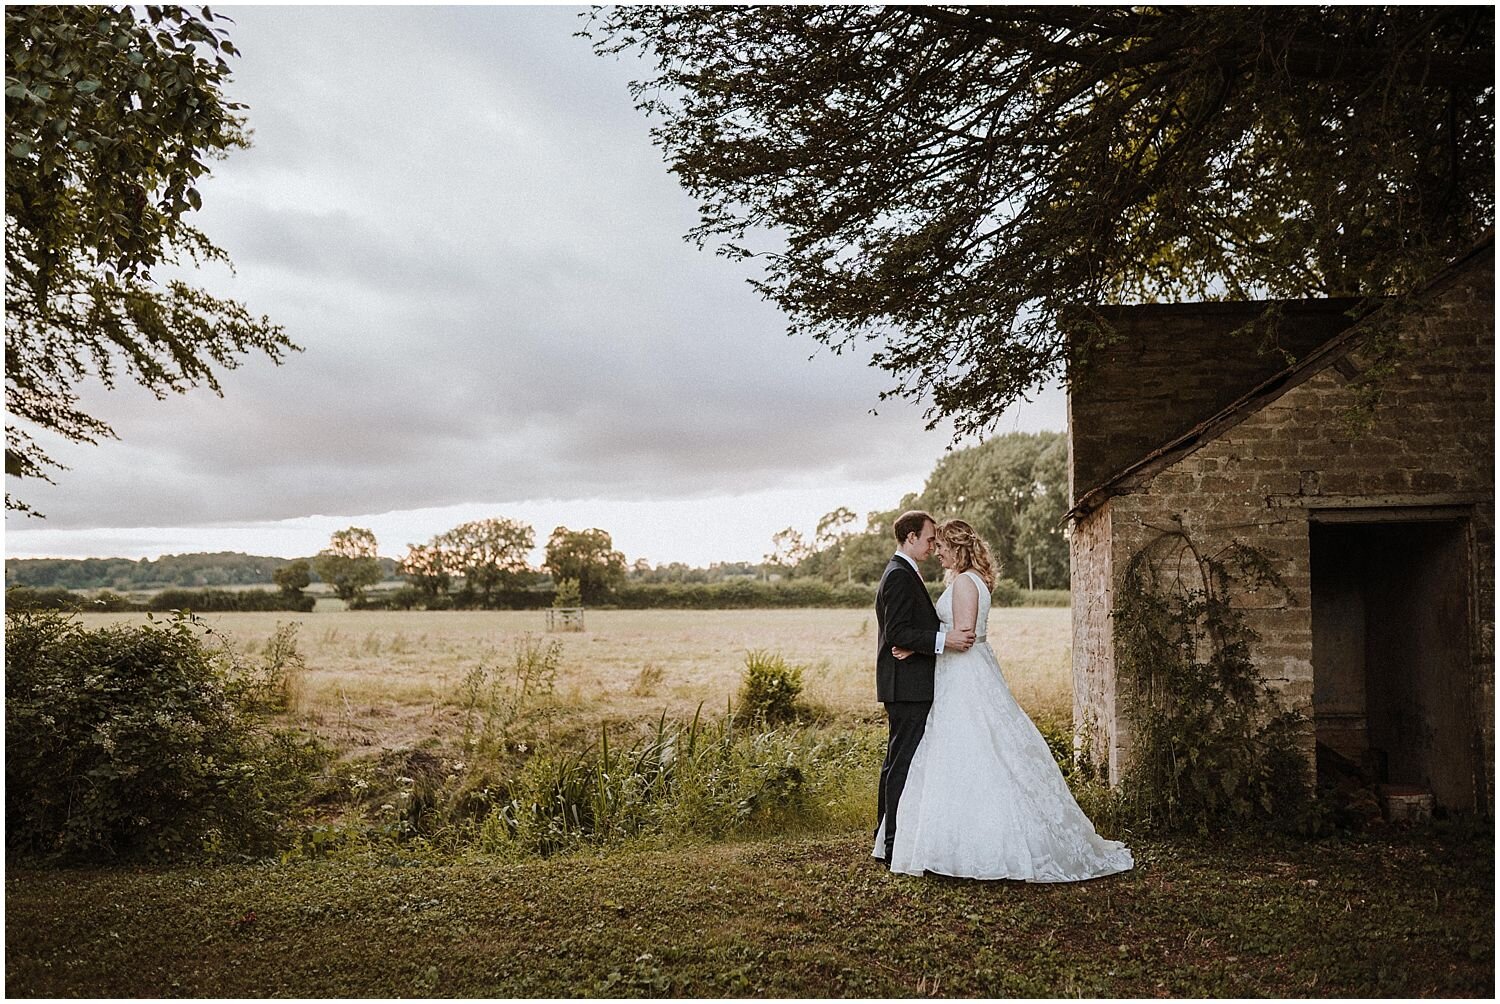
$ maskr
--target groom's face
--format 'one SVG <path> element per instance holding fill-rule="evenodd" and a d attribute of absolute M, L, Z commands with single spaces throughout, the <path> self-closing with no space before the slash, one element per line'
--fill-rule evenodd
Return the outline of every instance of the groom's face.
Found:
<path fill-rule="evenodd" d="M 922 529 L 918 535 L 911 555 L 918 561 L 926 560 L 931 554 L 936 542 L 936 530 L 935 523 L 928 521 L 923 525 Z"/>

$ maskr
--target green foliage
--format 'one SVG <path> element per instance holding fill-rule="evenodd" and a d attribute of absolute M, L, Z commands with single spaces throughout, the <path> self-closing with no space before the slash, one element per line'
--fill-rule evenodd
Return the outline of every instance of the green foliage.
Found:
<path fill-rule="evenodd" d="M 13 612 L 43 610 L 68 611 L 115 611 L 136 609 L 136 605 L 114 594 L 102 594 L 96 598 L 87 596 L 64 589 L 36 589 L 19 586 L 7 588 L 5 595 L 6 610 Z"/>
<path fill-rule="evenodd" d="M 277 583 L 276 573 L 282 569 L 306 560 L 251 555 L 235 552 L 162 555 L 156 559 L 95 558 L 77 559 L 6 559 L 5 576 L 9 585 L 79 589 L 147 590 L 169 587 L 191 588 L 242 585 L 266 585 Z M 394 563 L 381 558 L 383 570 L 394 571 Z"/>
<path fill-rule="evenodd" d="M 446 593 L 451 583 L 451 572 L 449 568 L 449 556 L 437 542 L 426 545 L 408 545 L 408 554 L 401 560 L 397 573 L 408 581 L 417 598 L 429 602 Z"/>
<path fill-rule="evenodd" d="M 1309 801 L 1309 767 L 1299 748 L 1306 721 L 1296 712 L 1285 710 L 1260 675 L 1250 656 L 1256 636 L 1231 602 L 1231 589 L 1284 589 L 1267 556 L 1241 543 L 1232 544 L 1217 555 L 1202 555 L 1183 531 L 1164 534 L 1132 558 L 1115 604 L 1115 645 L 1131 739 L 1131 755 L 1120 785 L 1124 810 L 1143 829 L 1205 832 L 1262 821 L 1294 819 Z"/>
<path fill-rule="evenodd" d="M 298 559 L 276 569 L 273 573 L 272 578 L 277 587 L 284 592 L 295 594 L 308 587 L 311 581 L 311 567 L 309 562 L 303 559 Z"/>
<path fill-rule="evenodd" d="M 108 591 L 87 595 L 63 589 L 32 589 L 24 587 L 12 587 L 6 591 L 7 610 L 59 610 L 79 612 L 122 612 L 147 610 L 161 612 L 188 610 L 200 613 L 285 610 L 309 612 L 316 606 L 314 598 L 305 594 L 266 590 L 162 590 L 144 602 L 136 602 Z"/>
<path fill-rule="evenodd" d="M 796 720 L 800 712 L 799 699 L 803 690 L 802 667 L 790 665 L 778 654 L 758 650 L 748 652 L 740 689 L 738 714 L 742 720 L 763 722 L 774 725 Z"/>
<path fill-rule="evenodd" d="M 1029 577 L 1038 589 L 1066 589 L 1069 581 L 1069 553 L 1060 523 L 1068 505 L 1067 441 L 1063 432 L 1012 433 L 991 437 L 974 446 L 950 451 L 936 463 L 921 492 L 907 495 L 895 509 L 868 514 L 865 530 L 853 532 L 853 514 L 842 508 L 822 517 L 816 548 L 801 545 L 786 551 L 785 535 L 796 533 L 788 529 L 778 534 L 777 562 L 793 565 L 793 575 L 835 582 L 876 582 L 895 548 L 892 526 L 902 511 L 921 508 L 941 518 L 962 518 L 970 523 L 990 545 L 1000 573 L 1024 585 Z"/>
<path fill-rule="evenodd" d="M 930 418 L 953 417 L 959 434 L 989 429 L 1007 407 L 1055 376 L 1070 347 L 1060 319 L 1096 304 L 1181 299 L 1401 294 L 1468 250 L 1494 224 L 1494 19 L 1487 8 L 1392 6 L 1146 6 L 622 5 L 595 8 L 588 33 L 601 56 L 638 49 L 655 65 L 631 88 L 673 173 L 699 204 L 701 221 L 690 235 L 734 258 L 755 256 L 757 289 L 789 318 L 790 328 L 840 351 L 864 339 L 878 340 L 871 361 L 894 376 L 892 394 L 931 401 Z M 1109 335 L 1098 325 L 1080 329 L 1072 348 L 1082 355 Z"/>
<path fill-rule="evenodd" d="M 504 670 L 482 663 L 467 673 L 458 691 L 464 716 L 464 750 L 474 759 L 494 759 L 520 738 L 534 741 L 533 730 L 547 715 L 547 704 L 554 692 L 562 655 L 562 643 L 525 634 L 516 640 L 511 665 Z"/>
<path fill-rule="evenodd" d="M 546 548 L 544 567 L 559 584 L 567 580 L 574 581 L 581 593 L 582 602 L 593 605 L 606 601 L 625 580 L 625 556 L 614 548 L 610 534 L 598 528 L 578 531 L 559 526 L 552 532 Z"/>
<path fill-rule="evenodd" d="M 835 585 L 812 579 L 797 579 L 769 582 L 745 578 L 709 583 L 627 584 L 619 589 L 615 598 L 618 606 L 627 609 L 725 609 L 827 607 L 868 607 L 874 603 L 874 586 L 862 584 Z"/>
<path fill-rule="evenodd" d="M 458 600 L 458 605 L 491 607 L 498 592 L 520 590 L 529 584 L 530 572 L 528 557 L 534 545 L 534 532 L 530 525 L 504 518 L 492 518 L 464 523 L 434 538 L 432 544 L 443 553 L 443 566 L 448 572 L 463 576 L 465 597 Z"/>
<path fill-rule="evenodd" d="M 157 612 L 189 610 L 199 613 L 214 612 L 273 611 L 287 610 L 301 612 L 312 612 L 316 602 L 314 597 L 301 593 L 290 593 L 279 590 L 164 590 L 151 597 L 145 608 Z"/>
<path fill-rule="evenodd" d="M 919 508 L 968 521 L 990 545 L 1000 573 L 1022 585 L 1027 583 L 1029 562 L 1031 580 L 1038 589 L 1066 589 L 1069 582 L 1069 546 L 1062 533 L 1062 518 L 1068 507 L 1067 437 L 1061 432 L 1015 433 L 992 437 L 973 447 L 948 453 L 936 464 L 921 493 L 903 508 Z"/>
<path fill-rule="evenodd" d="M 265 642 L 258 660 L 251 661 L 231 652 L 231 669 L 228 676 L 228 692 L 238 707 L 256 713 L 265 714 L 289 711 L 296 702 L 306 665 L 297 643 L 298 623 L 279 623 Z"/>
<path fill-rule="evenodd" d="M 144 8 L 61 5 L 11 5 L 5 10 L 6 404 L 10 416 L 78 443 L 114 435 L 108 424 L 82 410 L 77 387 L 89 376 L 112 388 L 121 372 L 159 397 L 204 385 L 221 393 L 215 368 L 231 369 L 249 352 L 262 352 L 278 364 L 295 347 L 280 328 L 231 300 L 213 297 L 178 280 L 159 283 L 151 275 L 161 267 L 229 261 L 227 255 L 187 220 L 202 205 L 197 186 L 210 161 L 249 144 L 240 105 L 223 98 L 231 73 L 225 57 L 237 55 L 217 15 L 174 6 Z M 7 424 L 6 475 L 42 478 L 57 465 L 22 427 Z M 30 509 L 7 494 L 7 508 Z"/>
<path fill-rule="evenodd" d="M 7 614 L 6 651 L 6 831 L 8 852 L 90 861 L 260 852 L 276 845 L 287 814 L 305 791 L 307 772 L 319 757 L 315 746 L 285 733 L 268 731 L 233 699 L 238 694 L 267 693 L 252 683 L 239 682 L 222 655 L 204 646 L 187 617 L 139 626 L 116 626 L 90 631 L 55 613 Z M 292 653 L 282 647 L 270 657 L 280 666 L 268 675 L 291 670 Z"/>
<path fill-rule="evenodd" d="M 557 582 L 552 605 L 557 608 L 576 608 L 582 605 L 582 593 L 577 580 L 565 578 Z"/>
<path fill-rule="evenodd" d="M 882 750 L 870 735 L 829 734 L 798 729 L 764 730 L 740 728 L 727 716 L 704 727 L 697 717 L 686 727 L 660 720 L 652 734 L 627 747 L 611 743 L 605 730 L 597 744 L 577 754 L 549 753 L 534 757 L 510 786 L 508 798 L 468 832 L 478 849 L 548 855 L 587 844 L 607 844 L 644 836 L 720 839 L 734 834 L 780 832 L 793 827 L 810 827 L 845 809 L 850 788 L 868 785 L 869 772 L 877 770 Z M 847 826 L 863 819 L 840 818 Z"/>
<path fill-rule="evenodd" d="M 357 600 L 364 591 L 382 580 L 384 573 L 379 561 L 377 540 L 372 531 L 364 528 L 352 527 L 332 534 L 329 548 L 319 552 L 313 563 L 319 577 L 333 588 L 339 598 L 351 603 Z"/>

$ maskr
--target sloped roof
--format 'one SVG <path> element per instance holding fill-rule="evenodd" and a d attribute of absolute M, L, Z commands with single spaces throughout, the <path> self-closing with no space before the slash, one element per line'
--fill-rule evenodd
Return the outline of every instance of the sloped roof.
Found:
<path fill-rule="evenodd" d="M 1475 247 L 1428 282 L 1397 300 L 1388 301 L 1345 328 L 1180 434 L 1174 436 L 1093 487 L 1075 495 L 1075 502 L 1063 519 L 1078 519 L 1115 495 L 1132 492 L 1160 472 L 1225 433 L 1330 365 L 1348 367 L 1347 355 L 1403 303 L 1419 300 L 1448 287 L 1480 256 L 1493 253 L 1493 231 Z M 1147 310 L 1151 307 L 1117 307 L 1108 309 L 1121 313 Z M 1344 310 L 1351 301 L 1327 301 L 1332 309 Z M 1266 305 L 1240 304 L 1240 310 L 1262 308 Z M 1353 377 L 1357 371 L 1350 369 L 1345 374 Z M 1308 301 L 1287 301 L 1304 305 Z"/>

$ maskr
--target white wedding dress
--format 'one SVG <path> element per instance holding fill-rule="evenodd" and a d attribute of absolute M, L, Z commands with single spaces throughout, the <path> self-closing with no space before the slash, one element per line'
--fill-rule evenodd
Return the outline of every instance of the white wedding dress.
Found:
<path fill-rule="evenodd" d="M 956 877 L 1053 882 L 1080 881 L 1132 869 L 1133 857 L 1124 844 L 1100 837 L 1073 797 L 1042 735 L 1011 694 L 985 635 L 991 593 L 976 572 L 967 572 L 980 591 L 976 642 L 967 652 L 946 652 L 937 659 L 934 701 L 900 797 L 891 871 L 920 875 L 925 871 Z M 945 632 L 953 629 L 952 584 L 935 604 Z M 875 856 L 883 857 L 884 823 L 875 843 Z"/>

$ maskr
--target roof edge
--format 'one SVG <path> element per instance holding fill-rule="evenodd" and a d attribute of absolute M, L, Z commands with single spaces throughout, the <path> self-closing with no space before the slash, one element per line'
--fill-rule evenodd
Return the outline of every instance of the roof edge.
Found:
<path fill-rule="evenodd" d="M 1109 498 L 1126 492 L 1215 439 L 1340 358 L 1382 320 L 1395 312 L 1402 304 L 1434 294 L 1450 286 L 1471 262 L 1494 248 L 1493 228 L 1473 247 L 1420 286 L 1399 297 L 1389 298 L 1318 348 L 1260 384 L 1196 426 L 1079 496 L 1059 522 L 1076 521 L 1099 507 Z M 1369 302 L 1358 298 L 1331 298 L 1326 301 L 1208 301 L 1202 304 L 1118 306 L 1097 308 L 1100 312 L 1134 310 L 1173 306 L 1198 307 L 1218 303 L 1235 304 L 1245 308 L 1256 305 Z"/>

